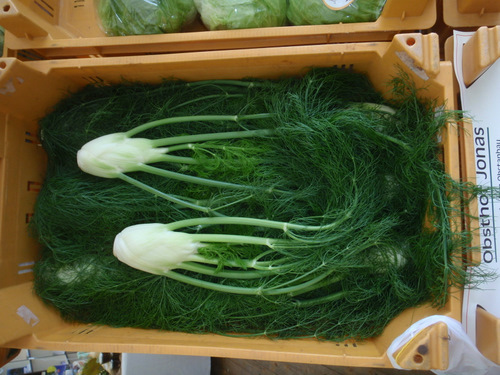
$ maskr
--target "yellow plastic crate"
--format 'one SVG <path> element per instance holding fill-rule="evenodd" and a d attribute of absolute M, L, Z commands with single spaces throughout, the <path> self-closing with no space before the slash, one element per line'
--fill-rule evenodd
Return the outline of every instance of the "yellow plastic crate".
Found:
<path fill-rule="evenodd" d="M 491 26 L 500 25 L 500 1 L 496 0 L 443 0 L 443 18 L 445 23 L 449 26 L 455 28 L 476 28 L 482 26 Z"/>
<path fill-rule="evenodd" d="M 381 336 L 361 342 L 347 341 L 340 343 L 310 339 L 274 340 L 263 338 L 234 338 L 211 334 L 199 335 L 161 331 L 66 323 L 33 294 L 31 268 L 38 256 L 39 245 L 26 234 L 37 193 L 43 180 L 46 157 L 36 138 L 38 120 L 67 93 L 89 83 L 108 84 L 125 80 L 157 83 L 164 77 L 173 77 L 190 81 L 209 79 L 236 79 L 244 77 L 269 78 L 301 75 L 312 67 L 342 67 L 367 74 L 376 88 L 385 91 L 387 81 L 396 74 L 399 66 L 411 76 L 419 87 L 426 87 L 425 94 L 444 103 L 451 109 L 456 107 L 451 63 L 439 60 L 438 35 L 412 33 L 396 35 L 391 42 L 330 44 L 308 46 L 131 56 L 33 61 L 25 62 L 12 58 L 0 59 L 0 304 L 0 347 L 31 348 L 54 350 L 131 352 L 195 355 L 366 367 L 391 367 L 386 351 L 392 341 L 413 323 L 427 316 L 439 314 L 461 320 L 462 293 L 456 289 L 444 309 L 439 310 L 426 306 L 407 310 L 392 321 Z M 446 327 L 439 324 L 425 331 L 401 351 L 397 361 L 405 368 L 424 369 L 446 369 L 448 361 L 448 342 L 441 337 L 446 336 Z M 459 134 L 456 127 L 450 126 L 442 135 L 446 171 L 454 178 L 460 178 Z M 428 350 L 420 350 L 423 344 Z"/>
<path fill-rule="evenodd" d="M 0 23 L 6 30 L 6 45 L 9 50 L 7 56 L 28 59 L 93 56 L 111 56 L 131 54 L 162 53 L 267 47 L 320 44 L 342 42 L 385 41 L 391 40 L 395 33 L 426 30 L 433 26 L 437 17 L 436 0 L 415 0 L 411 1 L 387 0 L 381 15 L 377 21 L 373 22 L 312 26 L 290 26 L 256 29 L 207 31 L 200 23 L 192 25 L 184 32 L 158 35 L 106 37 L 99 25 L 93 0 L 0 0 Z"/>

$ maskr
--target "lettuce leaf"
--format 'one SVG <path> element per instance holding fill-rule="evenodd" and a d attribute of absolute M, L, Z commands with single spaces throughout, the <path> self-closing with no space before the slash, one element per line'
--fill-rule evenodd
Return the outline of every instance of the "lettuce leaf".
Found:
<path fill-rule="evenodd" d="M 323 0 L 311 0 L 307 1 L 301 0 L 289 0 L 289 5 L 287 13 L 287 17 L 290 23 L 294 25 L 310 25 L 346 23 L 372 22 L 377 20 L 380 15 L 385 4 L 386 0 L 355 0 L 349 5 L 342 9 L 334 10 L 326 6 Z"/>
<path fill-rule="evenodd" d="M 194 0 L 199 13 L 204 24 L 209 30 L 232 29 L 257 28 L 281 26 L 285 24 L 286 18 L 287 0 Z"/>
<path fill-rule="evenodd" d="M 179 32 L 182 27 L 190 23 L 195 19 L 197 12 L 193 0 L 98 0 L 97 10 L 101 25 L 106 34 L 111 36 L 153 34 Z"/>

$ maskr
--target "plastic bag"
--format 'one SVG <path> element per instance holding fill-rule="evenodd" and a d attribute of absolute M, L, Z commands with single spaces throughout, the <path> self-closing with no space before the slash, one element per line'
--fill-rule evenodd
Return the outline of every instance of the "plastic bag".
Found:
<path fill-rule="evenodd" d="M 287 0 L 195 0 L 196 7 L 201 17 L 203 24 L 210 30 L 237 29 L 252 28 L 273 27 L 285 25 L 286 19 Z"/>
<path fill-rule="evenodd" d="M 107 35 L 114 36 L 156 34 L 178 32 L 186 25 L 194 21 L 197 14 L 196 8 L 193 0 L 96 0 L 96 7 L 101 26 Z"/>
<path fill-rule="evenodd" d="M 445 316 L 435 315 L 421 320 L 415 323 L 407 329 L 404 333 L 394 340 L 388 349 L 387 354 L 393 366 L 398 369 L 402 369 L 398 364 L 394 356 L 395 352 L 409 342 L 414 336 L 427 327 L 439 322 L 443 322 L 447 324 L 449 337 L 449 367 L 445 370 L 432 370 L 435 374 L 442 375 L 491 375 L 500 373 L 500 367 L 482 355 L 462 327 L 461 323 L 454 319 Z"/>
<path fill-rule="evenodd" d="M 348 23 L 372 22 L 377 20 L 381 13 L 385 4 L 386 0 L 311 0 L 307 1 L 301 0 L 289 0 L 289 6 L 287 12 L 287 17 L 291 24 L 296 25 L 310 25 Z"/>

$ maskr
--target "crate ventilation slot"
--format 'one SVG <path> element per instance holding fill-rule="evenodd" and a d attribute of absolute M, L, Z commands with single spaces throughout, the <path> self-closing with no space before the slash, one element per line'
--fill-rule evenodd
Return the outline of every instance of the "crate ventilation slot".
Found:
<path fill-rule="evenodd" d="M 42 186 L 43 185 L 39 182 L 35 181 L 28 181 L 27 184 L 27 191 L 32 192 L 39 192 Z"/>
<path fill-rule="evenodd" d="M 350 65 L 343 64 L 341 65 L 335 65 L 332 67 L 339 69 L 351 71 L 354 69 L 354 64 L 348 64 Z"/>
<path fill-rule="evenodd" d="M 45 60 L 45 58 L 41 55 L 33 51 L 29 50 L 19 50 L 17 53 L 17 58 L 21 60 L 33 61 L 38 60 Z"/>
<path fill-rule="evenodd" d="M 95 327 L 91 326 L 93 327 L 89 327 L 82 330 L 78 330 L 73 332 L 75 334 L 81 335 L 86 334 L 90 334 L 94 332 L 95 331 Z"/>
<path fill-rule="evenodd" d="M 106 83 L 101 77 L 97 76 L 92 76 L 88 77 L 83 77 L 83 79 L 90 83 L 90 84 L 103 86 L 107 84 Z"/>
<path fill-rule="evenodd" d="M 40 142 L 37 136 L 34 134 L 28 131 L 26 131 L 25 134 L 25 140 L 24 138 L 25 143 L 33 144 L 38 145 L 40 144 Z"/>
<path fill-rule="evenodd" d="M 20 275 L 33 272 L 33 267 L 35 263 L 34 261 L 30 261 L 28 262 L 19 263 L 18 265 L 18 269 L 19 267 L 18 274 Z"/>
<path fill-rule="evenodd" d="M 80 8 L 85 6 L 85 1 L 87 0 L 74 0 L 73 3 L 73 7 L 76 8 Z"/>
<path fill-rule="evenodd" d="M 44 0 L 35 0 L 34 3 L 35 5 L 48 15 L 53 18 L 54 18 L 54 8 Z"/>
<path fill-rule="evenodd" d="M 353 343 L 336 343 L 337 348 L 338 347 L 343 346 L 347 348 L 349 347 L 356 348 L 357 348 L 357 344 L 355 342 Z"/>

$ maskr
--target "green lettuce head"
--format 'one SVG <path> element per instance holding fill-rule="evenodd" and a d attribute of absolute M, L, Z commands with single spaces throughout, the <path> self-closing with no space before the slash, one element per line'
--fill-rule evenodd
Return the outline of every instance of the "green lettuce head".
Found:
<path fill-rule="evenodd" d="M 97 11 L 103 28 L 106 34 L 111 36 L 128 35 L 158 34 L 165 33 L 179 32 L 182 27 L 190 23 L 195 19 L 197 12 L 193 0 L 98 0 Z"/>
<path fill-rule="evenodd" d="M 289 5 L 287 13 L 287 17 L 290 23 L 294 25 L 314 25 L 325 24 L 348 23 L 372 22 L 377 20 L 380 15 L 385 4 L 386 0 L 355 0 L 351 2 L 338 0 L 337 1 L 317 0 L 289 0 Z M 340 9 L 333 9 L 325 4 L 328 3 L 342 5 L 349 4 L 345 7 Z"/>
<path fill-rule="evenodd" d="M 204 24 L 209 30 L 233 29 L 256 28 L 282 26 L 286 21 L 287 0 L 194 0 L 199 13 Z"/>

